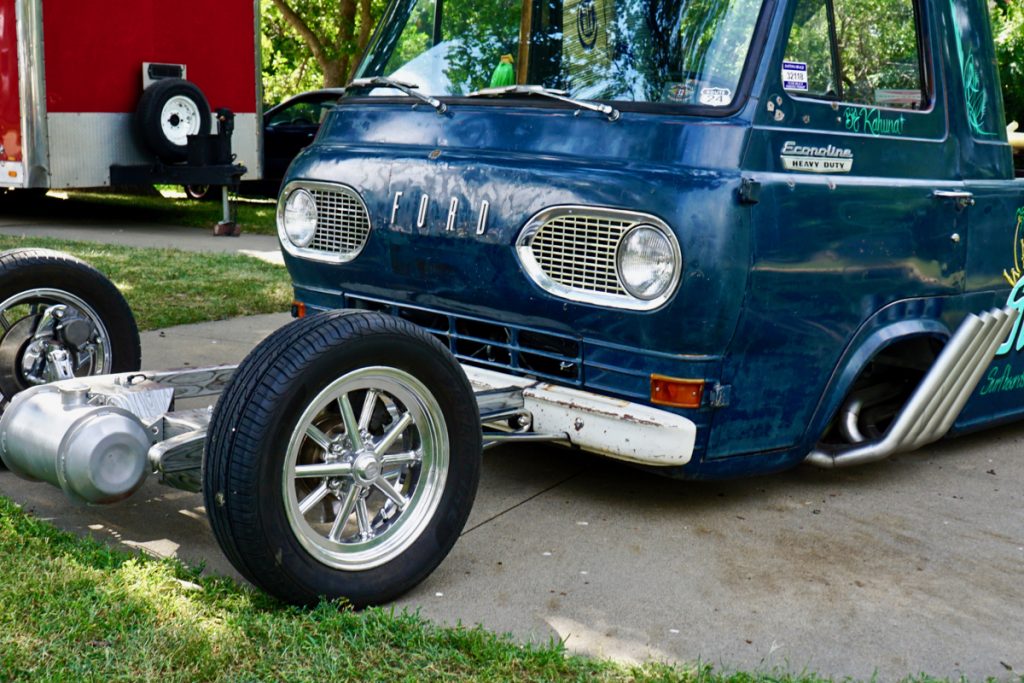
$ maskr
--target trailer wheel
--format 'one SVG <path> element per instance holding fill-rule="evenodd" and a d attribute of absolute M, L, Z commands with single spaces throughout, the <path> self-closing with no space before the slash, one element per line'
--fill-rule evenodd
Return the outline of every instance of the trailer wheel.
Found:
<path fill-rule="evenodd" d="M 209 134 L 211 126 L 211 111 L 206 97 L 196 85 L 186 80 L 171 78 L 156 81 L 147 88 L 140 99 L 135 117 L 137 129 L 145 145 L 162 160 L 169 163 L 184 161 L 187 156 L 187 139 L 188 135 Z"/>
<path fill-rule="evenodd" d="M 212 201 L 221 199 L 220 186 L 201 184 L 195 184 L 193 185 L 184 185 L 183 189 L 187 198 L 196 201 Z"/>
<path fill-rule="evenodd" d="M 84 376 L 132 371 L 139 369 L 141 356 L 139 334 L 132 312 L 118 289 L 101 273 L 85 262 L 61 252 L 42 249 L 17 249 L 0 253 L 0 405 L 4 404 L 15 394 L 32 386 L 71 376 Z"/>
<path fill-rule="evenodd" d="M 216 538 L 232 564 L 250 581 L 285 602 L 301 604 L 342 597 L 358 607 L 390 601 L 423 580 L 448 554 L 466 522 L 479 481 L 481 438 L 478 409 L 466 375 L 447 349 L 423 330 L 405 321 L 378 313 L 339 311 L 298 320 L 272 334 L 246 357 L 218 403 L 209 430 L 203 476 L 205 503 Z"/>

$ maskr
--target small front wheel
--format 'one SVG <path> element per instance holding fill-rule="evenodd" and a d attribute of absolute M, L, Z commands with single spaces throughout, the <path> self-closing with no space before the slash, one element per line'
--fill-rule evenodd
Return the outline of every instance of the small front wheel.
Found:
<path fill-rule="evenodd" d="M 235 567 L 255 584 L 284 601 L 307 605 L 321 598 L 346 598 L 357 607 L 391 600 L 424 579 L 446 557 L 466 522 L 478 483 L 481 447 L 479 417 L 472 390 L 458 363 L 435 338 L 406 321 L 375 313 L 336 312 L 298 321 L 274 333 L 248 356 L 219 402 L 211 424 L 204 473 L 206 505 L 216 537 Z"/>

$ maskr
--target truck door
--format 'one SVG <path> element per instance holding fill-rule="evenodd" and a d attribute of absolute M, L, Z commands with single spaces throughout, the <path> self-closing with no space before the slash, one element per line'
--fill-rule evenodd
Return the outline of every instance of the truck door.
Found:
<path fill-rule="evenodd" d="M 974 311 L 1010 305 L 1024 312 L 1024 179 L 1014 179 L 1013 159 L 1006 138 L 1003 103 L 993 66 L 996 62 L 985 3 L 966 0 L 949 0 L 945 9 L 950 12 L 952 29 L 946 37 L 952 58 L 950 119 L 959 140 L 967 201 L 962 213 L 969 232 L 967 255 L 967 307 Z M 1024 410 L 1024 321 L 1020 321 L 1003 344 L 954 426 L 955 432 L 986 422 L 1020 416 Z"/>
<path fill-rule="evenodd" d="M 948 134 L 939 56 L 934 5 L 916 0 L 882 0 L 877 4 L 854 0 L 796 0 L 784 5 L 778 43 L 766 52 L 762 89 L 743 172 L 761 188 L 758 197 L 749 197 L 753 251 L 748 293 L 738 329 L 727 356 L 723 382 L 732 386 L 732 405 L 716 412 L 709 457 L 739 455 L 759 448 L 787 448 L 799 443 L 841 354 L 865 320 L 893 301 L 960 295 L 964 284 L 964 238 L 957 201 L 964 189 L 959 179 L 957 144 Z"/>
<path fill-rule="evenodd" d="M 0 0 L 0 187 L 22 187 L 24 183 L 24 172 L 22 150 L 22 116 L 20 92 L 17 19 L 16 14 L 16 0 Z"/>

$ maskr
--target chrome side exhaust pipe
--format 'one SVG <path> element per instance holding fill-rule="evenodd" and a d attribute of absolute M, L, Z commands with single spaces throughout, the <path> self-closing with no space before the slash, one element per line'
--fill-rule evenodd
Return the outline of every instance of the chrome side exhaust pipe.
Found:
<path fill-rule="evenodd" d="M 973 392 L 1000 344 L 1006 338 L 1018 315 L 1018 310 L 1008 307 L 979 314 L 968 314 L 881 440 L 834 451 L 816 449 L 807 456 L 806 461 L 815 466 L 826 468 L 848 467 L 878 461 L 900 452 L 911 451 L 939 439 L 947 433 Z"/>

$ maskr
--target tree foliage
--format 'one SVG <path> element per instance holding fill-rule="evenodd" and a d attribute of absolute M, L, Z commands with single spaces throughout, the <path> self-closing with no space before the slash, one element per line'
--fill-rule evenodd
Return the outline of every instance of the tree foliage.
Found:
<path fill-rule="evenodd" d="M 276 102 L 288 95 L 317 87 L 342 87 L 350 78 L 356 62 L 369 40 L 373 27 L 383 10 L 385 0 L 270 0 L 262 4 L 264 94 L 267 101 Z"/>
<path fill-rule="evenodd" d="M 1024 127 L 1024 3 L 1020 0 L 996 0 L 991 12 L 996 52 L 1003 92 L 1007 121 L 1017 120 Z"/>
<path fill-rule="evenodd" d="M 318 87 L 343 85 L 349 79 L 387 0 L 267 0 L 262 6 L 263 88 L 267 102 L 276 102 L 292 94 Z M 863 31 L 856 20 L 867 15 L 893 23 L 897 18 L 905 23 L 906 18 L 885 10 L 892 4 L 884 0 L 837 0 L 840 43 L 871 43 L 858 46 L 857 54 L 872 56 L 868 60 L 847 58 L 845 67 L 856 75 L 845 84 L 883 82 L 889 87 L 907 87 L 907 57 L 913 53 L 912 32 L 901 33 L 895 25 L 882 32 Z M 1024 0 L 989 0 L 1007 119 L 1024 122 Z M 445 13 L 445 35 L 474 35 L 471 26 L 485 27 L 483 35 L 475 35 L 474 43 L 486 42 L 488 55 L 512 50 L 515 39 L 514 26 L 518 3 L 449 0 L 458 6 Z M 468 44 L 453 46 L 450 66 L 461 91 L 485 86 L 495 60 L 479 60 L 480 50 L 470 50 Z M 821 47 L 810 44 L 821 28 L 819 21 L 816 30 L 806 30 L 807 36 L 792 35 L 790 47 L 806 54 L 824 55 Z M 802 23 L 814 25 L 813 16 L 823 9 L 822 0 L 801 0 Z M 812 70 L 811 89 L 815 91 L 815 80 L 825 73 L 824 82 L 818 86 L 823 92 L 830 87 L 831 65 L 823 62 Z M 411 51 L 414 55 L 426 48 L 425 42 Z M 494 33 L 494 26 L 504 30 Z"/>

